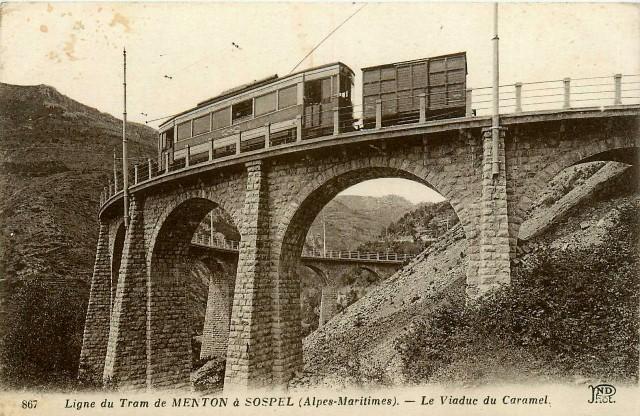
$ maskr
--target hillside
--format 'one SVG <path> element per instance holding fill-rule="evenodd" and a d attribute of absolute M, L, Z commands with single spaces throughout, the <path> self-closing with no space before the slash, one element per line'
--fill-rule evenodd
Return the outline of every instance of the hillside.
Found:
<path fill-rule="evenodd" d="M 96 215 L 100 192 L 112 174 L 114 148 L 121 152 L 121 120 L 79 103 L 61 94 L 50 86 L 20 86 L 0 84 L 0 129 L 2 136 L 0 143 L 0 219 L 3 231 L 0 242 L 3 249 L 0 260 L 0 273 L 8 279 L 53 276 L 65 277 L 90 274 L 95 252 L 94 244 L 97 239 Z M 133 123 L 127 123 L 132 160 L 154 155 L 155 130 Z"/>
<path fill-rule="evenodd" d="M 469 384 L 519 380 L 562 381 L 614 379 L 626 382 L 637 380 L 637 357 L 638 317 L 638 229 L 640 201 L 635 174 L 631 169 L 621 169 L 617 163 L 580 165 L 554 179 L 526 222 L 546 223 L 541 218 L 552 217 L 555 221 L 540 232 L 532 230 L 530 240 L 520 243 L 522 254 L 512 267 L 513 287 L 500 292 L 476 309 L 464 309 L 465 253 L 466 245 L 460 225 L 455 227 L 404 269 L 383 282 L 361 299 L 304 340 L 305 373 L 291 383 L 293 387 L 324 386 L 438 382 Z M 597 173 L 609 177 L 604 183 Z M 602 321 L 603 315 L 617 318 Z"/>
<path fill-rule="evenodd" d="M 435 202 L 426 202 L 421 203 L 392 223 L 374 240 L 365 243 L 358 247 L 358 251 L 373 252 L 382 252 L 386 251 L 416 254 L 422 251 L 459 222 L 457 215 L 448 201 Z"/>
<path fill-rule="evenodd" d="M 114 117 L 70 99 L 48 85 L 22 86 L 0 84 L 0 228 L 0 288 L 3 292 L 2 321 L 6 325 L 3 329 L 2 364 L 1 373 L 4 383 L 22 385 L 26 379 L 39 384 L 50 374 L 74 373 L 77 367 L 84 317 L 97 240 L 97 211 L 100 193 L 112 174 L 114 149 L 120 152 L 122 122 Z M 135 123 L 127 123 L 132 161 L 154 156 L 155 130 Z"/>
<path fill-rule="evenodd" d="M 344 195 L 339 195 L 324 207 L 311 226 L 307 235 L 306 244 L 308 248 L 322 249 L 323 226 L 322 222 L 324 217 L 326 228 L 327 250 L 356 250 L 361 244 L 376 240 L 386 227 L 414 208 L 414 204 L 398 195 L 389 195 L 382 197 L 375 197 Z"/>

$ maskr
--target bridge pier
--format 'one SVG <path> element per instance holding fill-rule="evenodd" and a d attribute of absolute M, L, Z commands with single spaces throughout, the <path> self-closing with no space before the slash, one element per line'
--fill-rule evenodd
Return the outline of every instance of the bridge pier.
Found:
<path fill-rule="evenodd" d="M 187 312 L 187 286 L 183 283 L 190 270 L 184 259 L 184 247 L 179 246 L 168 250 L 163 244 L 157 251 L 148 281 L 147 323 L 146 327 L 147 343 L 147 368 L 146 379 L 147 387 L 154 388 L 185 388 L 190 387 L 190 374 L 192 367 L 192 354 L 190 321 Z"/>
<path fill-rule="evenodd" d="M 244 203 L 242 213 L 243 221 L 240 225 L 241 240 L 239 250 L 239 256 L 230 327 L 224 385 L 225 391 L 244 390 L 251 388 L 268 386 L 272 379 L 273 354 L 272 323 L 272 285 L 270 281 L 269 243 L 269 216 L 267 196 L 267 182 L 265 168 L 261 161 L 246 163 L 247 174 Z"/>
<path fill-rule="evenodd" d="M 483 133 L 482 188 L 479 217 L 479 234 L 475 240 L 479 247 L 471 250 L 470 271 L 472 267 L 477 269 L 477 273 L 469 272 L 466 292 L 469 299 L 474 300 L 501 284 L 510 284 L 510 250 L 509 225 L 505 147 L 505 130 L 500 130 L 498 149 L 498 156 L 499 173 L 495 176 L 492 171 L 492 138 L 491 129 L 485 129 Z"/>
<path fill-rule="evenodd" d="M 322 288 L 321 297 L 319 323 L 319 327 L 321 327 L 327 322 L 334 317 L 337 313 L 337 291 L 335 287 L 331 286 L 325 286 Z"/>
<path fill-rule="evenodd" d="M 212 357 L 225 357 L 227 352 L 229 335 L 231 296 L 229 294 L 229 286 L 226 281 L 224 274 L 220 271 L 212 271 L 212 276 L 210 277 L 208 295 L 202 337 L 202 344 L 200 354 L 201 359 Z"/>
<path fill-rule="evenodd" d="M 78 375 L 80 381 L 92 384 L 101 384 L 103 374 L 109 334 L 111 302 L 111 257 L 109 253 L 109 230 L 107 224 L 101 221 L 100 226 L 94 268 L 86 317 Z"/>
<path fill-rule="evenodd" d="M 117 288 L 112 311 L 108 342 L 106 352 L 103 379 L 105 386 L 116 388 L 143 389 L 146 385 L 147 361 L 147 280 L 146 253 L 144 231 L 144 221 L 141 204 L 137 197 L 132 196 L 130 200 L 130 211 L 131 219 L 125 237 Z"/>

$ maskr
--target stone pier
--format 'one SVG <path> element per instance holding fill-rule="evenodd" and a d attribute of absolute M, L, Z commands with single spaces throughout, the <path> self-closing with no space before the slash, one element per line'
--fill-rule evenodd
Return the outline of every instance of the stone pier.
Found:
<path fill-rule="evenodd" d="M 320 309 L 319 324 L 320 327 L 330 320 L 337 312 L 337 292 L 335 287 L 326 286 L 322 288 L 321 297 Z"/>

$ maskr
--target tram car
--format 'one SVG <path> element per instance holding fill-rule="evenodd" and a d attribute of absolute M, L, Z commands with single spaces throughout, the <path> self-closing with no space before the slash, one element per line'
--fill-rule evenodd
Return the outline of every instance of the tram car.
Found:
<path fill-rule="evenodd" d="M 419 121 L 420 97 L 424 93 L 426 119 L 461 117 L 465 115 L 466 86 L 467 65 L 465 52 L 445 55 L 409 61 L 399 62 L 363 68 L 363 121 L 365 129 L 375 127 L 377 103 L 380 102 L 382 126 L 412 123 Z"/>
<path fill-rule="evenodd" d="M 158 143 L 158 169 L 166 169 L 168 164 L 171 170 L 184 166 L 188 158 L 190 164 L 256 150 L 334 133 L 337 125 L 340 131 L 353 130 L 353 111 L 351 97 L 354 75 L 353 71 L 343 63 L 338 62 L 317 67 L 282 77 L 276 75 L 225 91 L 219 95 L 199 103 L 195 107 L 173 117 L 160 125 Z"/>
<path fill-rule="evenodd" d="M 362 100 L 363 120 L 361 124 L 353 118 L 352 92 L 354 73 L 349 67 L 340 62 L 324 65 L 282 77 L 276 75 L 225 91 L 219 95 L 199 103 L 195 107 L 177 115 L 160 125 L 158 141 L 158 168 L 173 170 L 192 164 L 281 145 L 354 130 L 355 126 L 374 129 L 379 114 L 382 126 L 386 126 L 418 122 L 422 106 L 426 120 L 460 117 L 466 114 L 466 52 L 363 68 Z"/>

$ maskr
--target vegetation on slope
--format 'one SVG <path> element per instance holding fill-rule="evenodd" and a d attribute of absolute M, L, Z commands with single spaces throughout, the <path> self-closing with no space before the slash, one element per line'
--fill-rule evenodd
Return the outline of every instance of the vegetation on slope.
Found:
<path fill-rule="evenodd" d="M 122 122 L 116 118 L 68 98 L 49 86 L 19 86 L 0 83 L 0 257 L 0 332 L 0 384 L 10 388 L 63 386 L 74 382 L 81 346 L 85 315 L 98 231 L 97 214 L 100 192 L 112 176 L 114 150 L 120 149 Z M 135 123 L 128 123 L 127 129 L 132 161 L 141 161 L 154 156 L 155 130 Z"/>
<path fill-rule="evenodd" d="M 544 245 L 513 268 L 512 285 L 501 289 L 486 297 L 474 307 L 464 308 L 447 301 L 442 301 L 428 318 L 414 322 L 413 328 L 397 341 L 396 348 L 401 356 L 408 379 L 413 382 L 440 382 L 473 383 L 521 378 L 523 373 L 534 379 L 573 381 L 585 378 L 633 382 L 639 376 L 637 363 L 640 323 L 638 312 L 640 282 L 638 274 L 638 225 L 640 218 L 637 201 L 624 203 L 620 209 L 620 225 L 610 233 L 609 244 L 586 248 L 580 247 L 562 251 Z"/>
<path fill-rule="evenodd" d="M 423 250 L 433 242 L 429 239 L 423 240 L 422 237 L 437 238 L 445 233 L 460 221 L 448 200 L 435 203 L 427 202 L 419 204 L 416 208 L 406 213 L 396 221 L 392 222 L 375 240 L 364 243 L 358 249 L 359 251 L 408 253 L 415 254 Z"/>
<path fill-rule="evenodd" d="M 326 228 L 326 238 L 327 250 L 334 250 L 341 251 L 356 250 L 364 243 L 377 240 L 383 233 L 385 228 L 397 220 L 404 214 L 414 208 L 414 204 L 407 200 L 396 195 L 388 195 L 380 198 L 376 197 L 345 195 L 338 195 L 323 208 L 310 227 L 306 240 L 306 246 L 311 249 L 322 250 L 323 236 L 323 227 L 322 222 L 324 217 Z"/>

